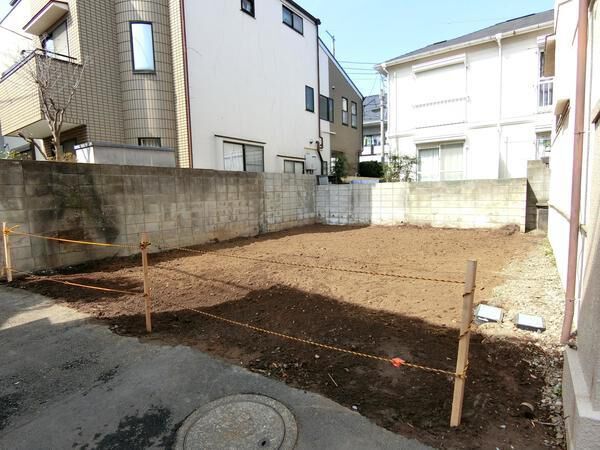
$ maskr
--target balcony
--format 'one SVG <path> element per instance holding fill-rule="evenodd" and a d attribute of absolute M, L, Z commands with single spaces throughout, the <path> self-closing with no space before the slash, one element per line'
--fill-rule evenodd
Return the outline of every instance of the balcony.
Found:
<path fill-rule="evenodd" d="M 552 108 L 553 102 L 554 77 L 545 77 L 539 79 L 538 86 L 538 112 L 550 112 Z"/>
<path fill-rule="evenodd" d="M 50 81 L 51 88 L 50 97 L 59 107 L 65 105 L 68 98 L 73 81 L 81 69 L 79 64 L 74 63 L 74 59 L 68 56 L 56 54 L 39 49 L 26 53 L 23 58 L 1 75 L 0 82 L 0 123 L 2 127 L 1 134 L 16 136 L 21 133 L 28 137 L 37 138 L 44 138 L 51 135 L 42 111 L 42 98 L 34 80 L 46 78 Z M 79 126 L 82 122 L 72 119 L 76 112 L 74 107 L 67 112 L 63 127 L 63 131 Z"/>
<path fill-rule="evenodd" d="M 458 97 L 444 100 L 414 105 L 415 121 L 415 128 L 424 128 L 464 123 L 466 120 L 466 111 L 467 97 Z"/>

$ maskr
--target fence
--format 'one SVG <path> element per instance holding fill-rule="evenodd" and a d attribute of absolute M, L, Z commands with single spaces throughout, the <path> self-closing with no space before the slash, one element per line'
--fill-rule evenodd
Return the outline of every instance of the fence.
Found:
<path fill-rule="evenodd" d="M 130 166 L 98 165 L 0 160 L 0 220 L 21 224 L 20 231 L 79 240 L 105 242 L 117 244 L 137 241 L 141 232 L 146 231 L 153 242 L 164 241 L 173 246 L 196 245 L 212 241 L 251 236 L 315 223 L 315 177 L 307 175 L 225 172 L 207 170 Z M 115 256 L 126 256 L 133 253 L 130 248 L 88 246 L 84 248 L 63 245 L 55 241 L 37 241 L 24 236 L 13 240 L 13 261 L 26 270 L 32 270 L 62 267 Z"/>
<path fill-rule="evenodd" d="M 518 225 L 521 231 L 525 231 L 527 188 L 527 179 L 507 179 L 503 180 L 480 180 L 437 182 L 403 183 L 387 183 L 371 185 L 354 184 L 350 185 L 317 186 L 317 218 L 323 223 L 335 225 L 367 224 L 386 225 L 396 225 L 404 223 L 427 225 L 438 227 L 473 228 L 497 228 L 514 224 Z"/>
<path fill-rule="evenodd" d="M 26 275 L 36 280 L 53 282 L 81 288 L 136 296 L 143 295 L 146 332 L 152 333 L 152 312 L 148 254 L 151 243 L 146 232 L 141 233 L 139 243 L 135 244 L 122 243 L 118 244 L 77 240 L 53 236 L 47 236 L 19 231 L 19 225 L 10 226 L 5 221 L 2 225 L 4 263 L 3 270 L 9 283 L 13 282 L 13 274 Z M 72 282 L 52 277 L 39 275 L 13 267 L 11 247 L 11 236 L 22 237 L 44 241 L 72 245 L 133 250 L 140 250 L 143 273 L 143 292 L 137 292 Z M 456 368 L 454 372 L 437 368 L 430 367 L 407 361 L 399 357 L 389 357 L 361 352 L 281 333 L 213 314 L 196 308 L 184 308 L 190 311 L 211 319 L 283 339 L 364 358 L 388 363 L 397 368 L 405 367 L 454 378 L 454 389 L 450 425 L 457 428 L 461 422 L 465 386 L 469 361 L 469 349 L 471 329 L 473 322 L 473 310 L 477 265 L 476 261 L 467 261 L 464 284 L 461 323 L 458 341 L 458 350 Z M 225 253 L 218 256 L 261 262 L 267 264 L 277 264 L 322 270 L 333 270 L 358 274 L 442 283 L 462 284 L 458 281 L 438 278 L 335 267 L 269 260 L 230 253 Z M 166 247 L 158 246 L 159 250 L 180 250 L 204 255 L 206 252 L 183 247 Z M 182 305 L 171 304 L 176 308 Z"/>

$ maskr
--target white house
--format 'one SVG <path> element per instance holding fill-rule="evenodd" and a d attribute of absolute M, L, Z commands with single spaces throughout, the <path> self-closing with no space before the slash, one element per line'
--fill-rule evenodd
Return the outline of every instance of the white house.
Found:
<path fill-rule="evenodd" d="M 418 179 L 422 181 L 435 180 L 480 179 L 519 177 L 526 177 L 527 161 L 544 156 L 549 145 L 553 119 L 551 112 L 553 91 L 553 79 L 543 76 L 545 39 L 553 30 L 553 10 L 510 20 L 454 39 L 436 43 L 400 56 L 379 65 L 378 69 L 388 77 L 388 137 L 392 154 L 404 154 L 418 157 Z"/>
<path fill-rule="evenodd" d="M 555 76 L 555 95 L 553 108 L 555 116 L 552 148 L 548 227 L 548 237 L 552 246 L 565 292 L 566 306 L 573 305 L 573 319 L 566 314 L 564 337 L 573 329 L 577 329 L 576 346 L 566 348 L 563 383 L 563 403 L 569 449 L 596 449 L 600 440 L 600 200 L 600 2 L 596 0 L 555 0 L 555 34 L 548 40 L 546 52 L 548 57 L 547 74 Z M 580 37 L 587 49 L 583 52 L 585 82 L 580 85 L 579 96 L 577 86 L 578 48 Z M 585 37 L 585 21 L 589 22 Z M 578 111 L 582 120 L 577 124 Z"/>
<path fill-rule="evenodd" d="M 382 146 L 381 127 L 381 95 L 372 95 L 365 97 L 363 104 L 363 150 L 360 156 L 360 162 L 372 161 L 383 162 L 389 153 L 389 146 L 387 142 Z M 387 111 L 384 107 L 384 130 L 387 130 Z"/>
<path fill-rule="evenodd" d="M 242 1 L 228 1 L 211 2 L 209 7 L 203 2 L 185 1 L 186 33 L 191 126 L 193 167 L 223 170 L 263 170 L 269 172 L 283 172 L 286 161 L 306 162 L 305 170 L 314 173 L 321 173 L 321 161 L 330 161 L 329 121 L 319 119 L 319 93 L 329 97 L 327 55 L 320 49 L 318 41 L 318 20 L 294 2 L 274 0 Z M 323 147 L 320 152 L 318 147 L 322 142 Z"/>

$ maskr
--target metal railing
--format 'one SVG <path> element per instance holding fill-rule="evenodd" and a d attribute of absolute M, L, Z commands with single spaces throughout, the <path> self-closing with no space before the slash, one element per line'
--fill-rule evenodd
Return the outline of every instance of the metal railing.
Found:
<path fill-rule="evenodd" d="M 21 53 L 21 59 L 11 66 L 11 67 L 1 74 L 0 78 L 0 82 L 1 82 L 16 72 L 22 67 L 27 64 L 30 60 L 37 56 L 47 57 L 68 62 L 75 62 L 76 58 L 66 55 L 53 52 L 38 48 L 33 50 L 23 51 Z"/>

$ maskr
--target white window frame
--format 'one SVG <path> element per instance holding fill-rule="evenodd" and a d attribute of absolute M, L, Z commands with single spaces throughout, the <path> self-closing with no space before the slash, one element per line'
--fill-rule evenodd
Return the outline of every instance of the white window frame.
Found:
<path fill-rule="evenodd" d="M 305 172 L 305 162 L 300 160 L 286 159 L 284 159 L 283 164 L 284 164 L 284 168 L 283 173 L 290 174 L 304 174 Z M 293 165 L 294 171 L 292 172 L 286 171 L 286 164 L 290 163 Z M 302 169 L 301 173 L 296 172 L 297 165 L 301 165 Z"/>
<path fill-rule="evenodd" d="M 253 143 L 247 143 L 231 140 L 223 140 L 223 160 L 224 170 L 233 170 L 225 168 L 225 144 L 240 146 L 242 151 L 242 165 L 243 167 L 241 171 L 248 172 L 247 156 L 246 155 L 247 147 L 257 148 L 261 149 L 262 153 L 262 166 L 261 170 L 257 171 L 250 171 L 256 173 L 265 173 L 265 149 L 264 145 Z"/>
<path fill-rule="evenodd" d="M 427 181 L 453 181 L 464 180 L 466 176 L 466 145 L 464 141 L 450 141 L 446 142 L 439 142 L 417 145 L 417 181 L 423 181 L 423 174 L 421 168 L 421 163 L 420 152 L 426 150 L 437 150 L 437 173 L 427 177 Z M 446 180 L 442 175 L 446 173 L 453 173 L 457 171 L 446 171 L 442 170 L 441 157 L 441 152 L 443 152 L 445 146 L 458 145 L 462 145 L 462 169 L 460 178 L 452 180 Z"/>

